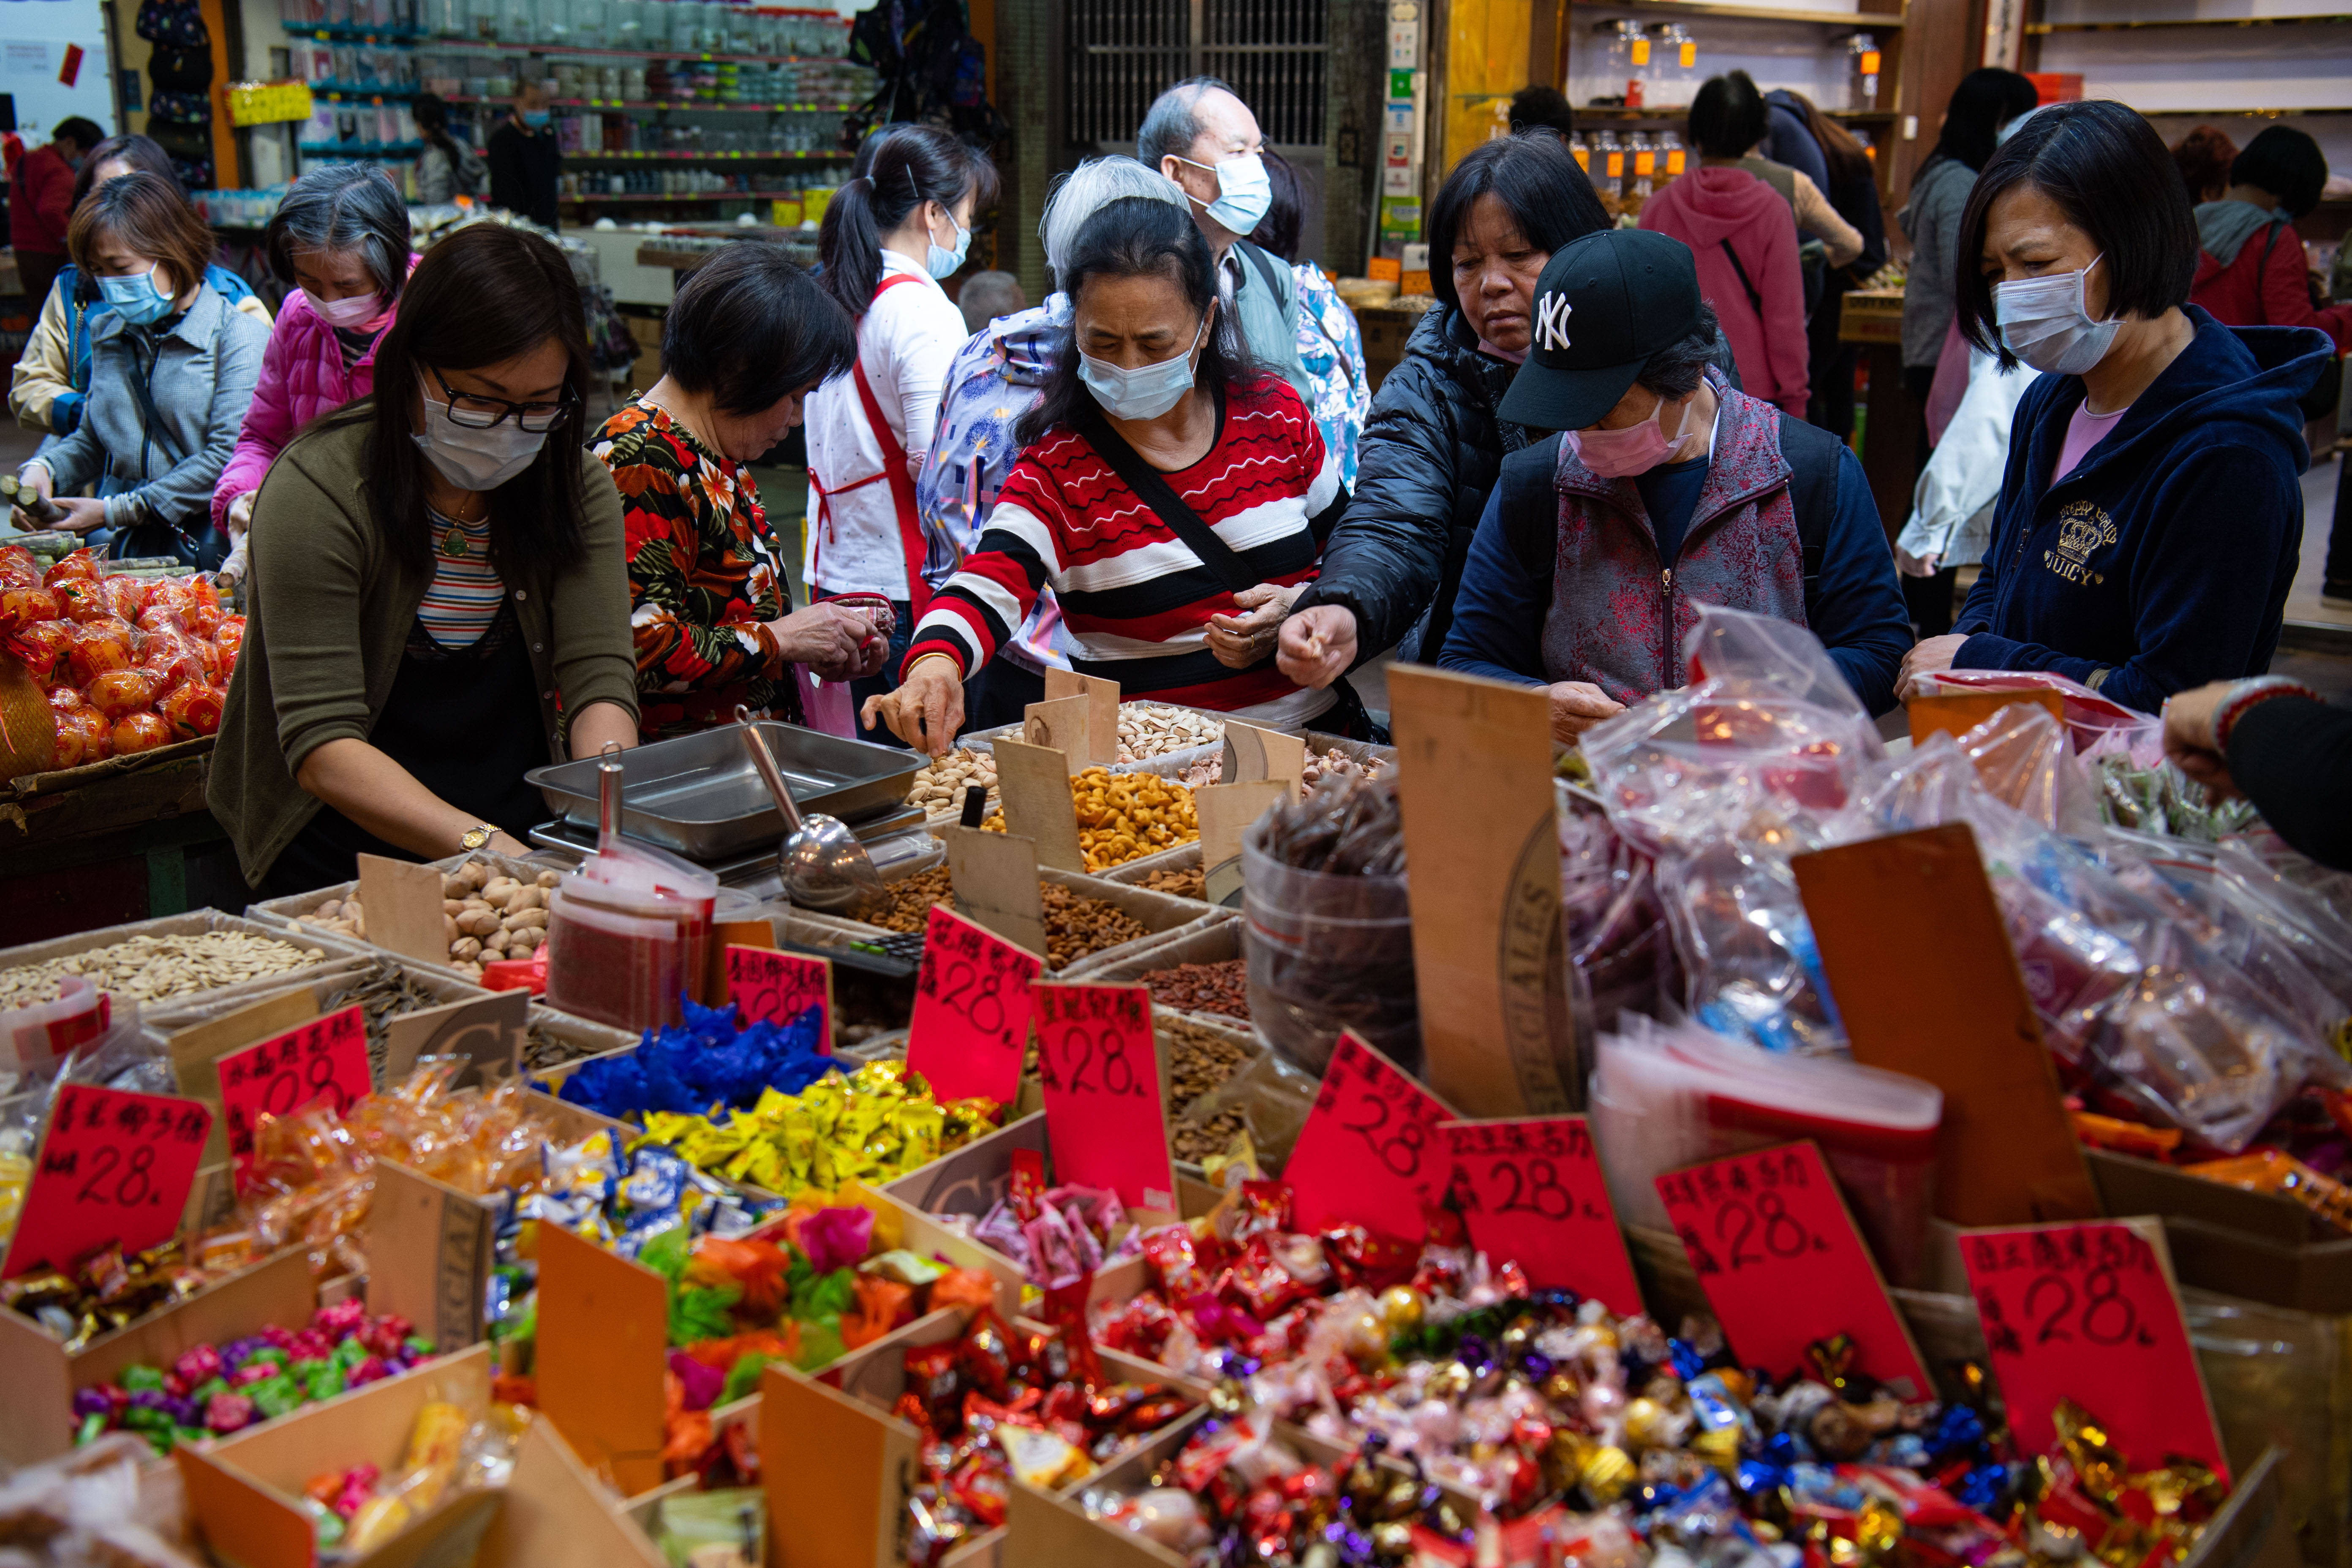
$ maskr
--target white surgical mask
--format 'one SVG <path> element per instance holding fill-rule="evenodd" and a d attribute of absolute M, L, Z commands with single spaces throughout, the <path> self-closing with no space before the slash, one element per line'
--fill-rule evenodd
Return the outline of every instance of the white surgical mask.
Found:
<path fill-rule="evenodd" d="M 1213 165 L 1220 193 L 1216 200 L 1206 205 L 1205 211 L 1226 229 L 1240 236 L 1251 233 L 1270 208 L 1272 193 L 1270 178 L 1259 154 L 1253 153 L 1227 158 Z M 1179 158 L 1197 168 L 1211 169 L 1211 165 Z"/>
<path fill-rule="evenodd" d="M 310 303 L 313 312 L 333 328 L 345 331 L 355 331 L 374 321 L 386 313 L 379 292 L 325 301 L 310 296 Z"/>
<path fill-rule="evenodd" d="M 547 434 L 524 431 L 512 417 L 487 429 L 460 425 L 452 419 L 448 405 L 424 394 L 425 433 L 412 437 L 446 480 L 463 489 L 478 491 L 495 489 L 520 474 L 534 461 L 544 443 Z"/>
<path fill-rule="evenodd" d="M 952 248 L 943 247 L 927 239 L 926 268 L 934 279 L 944 279 L 958 271 L 966 259 L 972 232 L 957 223 L 950 214 L 950 221 L 956 233 L 956 243 Z"/>
<path fill-rule="evenodd" d="M 2103 258 L 2103 255 L 2084 268 L 1997 284 L 1992 290 L 2001 342 L 2018 358 L 2040 372 L 2079 376 L 2095 367 L 2106 353 L 2121 324 L 2118 320 L 2093 321 L 2085 305 L 2087 272 Z"/>
<path fill-rule="evenodd" d="M 1139 420 L 1153 418 L 1171 410 L 1194 384 L 1191 354 L 1201 342 L 1208 322 L 1205 317 L 1192 346 L 1171 358 L 1130 370 L 1081 353 L 1080 378 L 1108 414 L 1123 419 Z"/>

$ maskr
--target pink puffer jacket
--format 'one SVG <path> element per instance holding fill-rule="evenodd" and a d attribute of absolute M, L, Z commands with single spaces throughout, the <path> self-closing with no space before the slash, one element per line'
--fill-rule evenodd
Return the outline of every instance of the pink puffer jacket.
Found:
<path fill-rule="evenodd" d="M 289 293 L 276 318 L 258 379 L 235 448 L 216 485 L 210 510 L 215 525 L 225 527 L 228 509 L 237 496 L 258 489 L 272 461 L 295 433 L 315 417 L 372 392 L 375 352 L 383 331 L 355 365 L 346 371 L 334 329 L 313 310 L 305 294 L 299 289 Z M 407 264 L 412 273 L 420 258 L 412 254 Z"/>

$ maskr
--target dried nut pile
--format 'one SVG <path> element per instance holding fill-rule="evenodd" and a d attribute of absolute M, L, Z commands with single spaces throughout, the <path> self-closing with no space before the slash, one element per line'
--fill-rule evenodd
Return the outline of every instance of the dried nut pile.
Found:
<path fill-rule="evenodd" d="M 987 787 L 987 808 L 994 811 L 1000 803 L 995 757 L 990 752 L 959 748 L 919 770 L 905 803 L 935 814 L 960 809 L 967 788 L 977 784 Z"/>
<path fill-rule="evenodd" d="M 1055 882 L 1040 883 L 1050 967 L 1058 970 L 1091 953 L 1149 935 L 1149 929 L 1113 904 L 1073 892 Z M 929 908 L 936 904 L 953 910 L 955 905 L 950 874 L 945 868 L 934 868 L 890 885 L 894 907 L 873 922 L 898 931 L 919 932 L 924 929 Z"/>
<path fill-rule="evenodd" d="M 1160 704 L 1138 702 L 1121 704 L 1118 710 L 1118 761 L 1123 763 L 1142 761 L 1169 753 L 1222 741 L 1223 731 L 1222 720 Z"/>
<path fill-rule="evenodd" d="M 1205 874 L 1202 868 L 1198 866 L 1182 869 L 1161 869 L 1150 872 L 1138 885 L 1148 889 L 1182 898 L 1205 900 Z"/>
<path fill-rule="evenodd" d="M 1096 873 L 1199 838 L 1198 818 L 1190 789 L 1150 773 L 1117 773 L 1095 766 L 1072 776 L 1070 781 L 1086 870 Z M 1000 814 L 982 823 L 988 831 L 1006 831 Z"/>
<path fill-rule="evenodd" d="M 1246 959 L 1238 958 L 1209 963 L 1188 963 L 1143 974 L 1138 981 L 1149 989 L 1156 1005 L 1181 1011 L 1221 1014 L 1245 1020 L 1250 1016 L 1247 996 Z"/>
<path fill-rule="evenodd" d="M 450 966 L 478 978 L 485 963 L 498 960 L 528 958 L 546 939 L 548 893 L 561 882 L 561 874 L 551 869 L 537 871 L 533 880 L 524 882 L 478 858 L 443 878 L 445 928 Z M 305 923 L 366 940 L 366 914 L 356 893 L 341 900 L 327 900 L 302 919 Z"/>
<path fill-rule="evenodd" d="M 211 931 L 186 934 L 144 935 L 37 963 L 0 971 L 0 1011 L 58 1000 L 59 982 L 68 975 L 81 975 L 104 991 L 143 1002 L 193 994 L 306 968 L 327 959 L 324 951 L 260 935 L 234 931 Z"/>
<path fill-rule="evenodd" d="M 1311 788 L 1328 776 L 1355 777 L 1376 779 L 1381 776 L 1386 765 L 1380 758 L 1359 763 L 1334 747 L 1323 753 L 1307 752 L 1300 776 L 1303 788 Z"/>
<path fill-rule="evenodd" d="M 1168 1047 L 1171 1069 L 1171 1109 L 1179 1115 L 1201 1097 L 1219 1088 L 1247 1059 L 1248 1052 L 1241 1044 L 1184 1021 L 1161 1016 L 1156 1020 L 1156 1031 Z M 1171 1152 L 1177 1160 L 1196 1163 L 1224 1150 L 1244 1126 L 1242 1110 L 1235 1106 L 1201 1122 L 1180 1121 L 1171 1128 Z"/>
<path fill-rule="evenodd" d="M 1175 781 L 1192 790 L 1222 782 L 1223 760 L 1222 752 L 1199 758 L 1185 765 L 1183 771 L 1175 776 Z"/>

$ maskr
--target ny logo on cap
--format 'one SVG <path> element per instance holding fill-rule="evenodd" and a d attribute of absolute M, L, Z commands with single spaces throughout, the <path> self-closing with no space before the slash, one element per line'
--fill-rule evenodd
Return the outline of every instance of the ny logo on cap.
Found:
<path fill-rule="evenodd" d="M 1571 341 L 1566 329 L 1568 318 L 1572 312 L 1572 305 L 1565 294 L 1554 293 L 1538 300 L 1535 337 L 1539 345 L 1554 352 L 1564 351 L 1570 347 Z"/>

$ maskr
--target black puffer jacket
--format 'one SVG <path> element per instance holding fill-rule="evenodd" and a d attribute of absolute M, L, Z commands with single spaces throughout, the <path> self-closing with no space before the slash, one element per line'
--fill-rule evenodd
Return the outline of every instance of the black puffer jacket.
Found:
<path fill-rule="evenodd" d="M 1499 421 L 1495 412 L 1518 367 L 1482 353 L 1459 310 L 1442 308 L 1424 313 L 1411 335 L 1404 355 L 1381 384 L 1367 423 L 1353 496 L 1326 546 L 1319 577 L 1299 607 L 1320 603 L 1345 605 L 1358 617 L 1359 652 L 1367 657 L 1385 651 L 1415 632 L 1405 656 L 1443 647 L 1469 543 L 1507 452 L 1519 450 L 1535 438 L 1526 427 Z"/>

